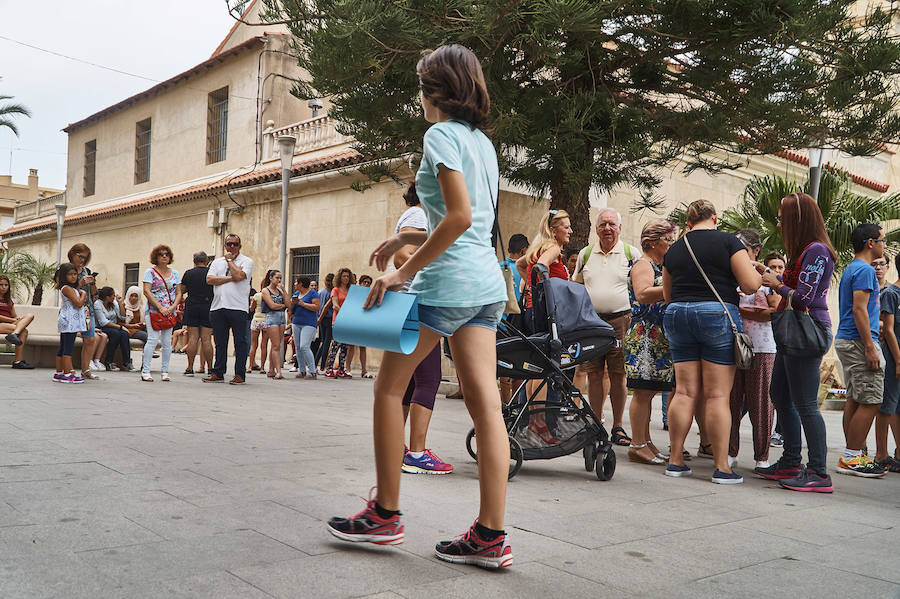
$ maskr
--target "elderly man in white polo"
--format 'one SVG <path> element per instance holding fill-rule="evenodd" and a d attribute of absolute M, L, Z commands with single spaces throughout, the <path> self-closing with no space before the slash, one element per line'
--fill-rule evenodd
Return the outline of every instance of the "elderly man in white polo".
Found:
<path fill-rule="evenodd" d="M 631 267 L 641 256 L 640 250 L 619 240 L 622 227 L 621 215 L 615 209 L 605 208 L 598 213 L 596 227 L 599 243 L 589 245 L 580 251 L 572 280 L 584 284 L 599 316 L 614 328 L 618 340 L 622 341 L 630 325 L 631 307 L 628 286 L 628 278 Z M 621 346 L 604 355 L 577 367 L 587 374 L 590 405 L 598 417 L 602 417 L 604 397 L 603 382 L 604 372 L 608 373 L 610 384 L 609 390 L 613 411 L 612 441 L 619 445 L 630 445 L 631 440 L 622 426 L 622 422 L 627 398 L 626 377 L 624 365 L 624 352 Z"/>

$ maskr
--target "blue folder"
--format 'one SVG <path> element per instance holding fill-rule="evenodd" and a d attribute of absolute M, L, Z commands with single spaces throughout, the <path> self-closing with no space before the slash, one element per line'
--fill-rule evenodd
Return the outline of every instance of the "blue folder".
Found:
<path fill-rule="evenodd" d="M 363 305 L 370 290 L 366 287 L 352 285 L 333 325 L 333 339 L 344 344 L 376 348 L 397 353 L 408 354 L 413 352 L 418 343 L 419 329 L 417 307 L 417 295 L 408 293 L 386 292 L 381 305 L 364 310 Z"/>

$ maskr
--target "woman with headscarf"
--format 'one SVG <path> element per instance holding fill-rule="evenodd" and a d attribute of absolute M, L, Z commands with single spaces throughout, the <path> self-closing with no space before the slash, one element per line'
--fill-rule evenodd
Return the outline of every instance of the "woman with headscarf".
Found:
<path fill-rule="evenodd" d="M 131 339 L 138 339 L 145 343 L 147 340 L 147 335 L 144 317 L 143 295 L 141 289 L 137 286 L 130 286 L 127 291 L 124 299 L 125 317 L 125 326 L 129 333 Z"/>

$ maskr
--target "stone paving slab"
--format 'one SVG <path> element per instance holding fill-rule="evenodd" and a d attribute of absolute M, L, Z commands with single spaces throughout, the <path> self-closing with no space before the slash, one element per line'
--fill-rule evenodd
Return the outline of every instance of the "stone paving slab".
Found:
<path fill-rule="evenodd" d="M 142 384 L 130 373 L 101 373 L 102 381 L 64 387 L 49 381 L 49 372 L 0 370 L 0 597 L 144 598 L 368 597 L 382 599 L 430 597 L 766 597 L 900 597 L 900 569 L 895 567 L 900 550 L 900 474 L 874 481 L 834 475 L 834 496 L 788 492 L 748 474 L 752 448 L 749 423 L 742 423 L 741 486 L 711 485 L 712 461 L 693 459 L 693 478 L 668 479 L 659 468 L 628 463 L 625 448 L 617 448 L 618 468 L 612 481 L 601 482 L 585 470 L 580 454 L 547 461 L 527 462 L 509 485 L 507 519 L 516 565 L 503 573 L 440 562 L 432 556 L 434 542 L 463 532 L 475 518 L 478 493 L 476 465 L 466 452 L 463 439 L 471 424 L 461 401 L 438 399 L 428 444 L 457 468 L 450 476 L 403 476 L 402 502 L 407 522 L 407 541 L 399 547 L 358 546 L 337 541 L 323 527 L 329 516 L 358 513 L 374 480 L 371 452 L 371 380 L 273 381 L 254 374 L 246 386 L 210 385 L 176 375 L 168 386 Z M 843 443 L 839 413 L 825 413 L 832 468 Z M 665 447 L 667 434 L 660 430 L 657 404 L 652 429 L 655 443 Z M 184 357 L 174 356 L 172 372 L 180 372 Z M 693 452 L 698 438 L 692 431 L 687 444 Z"/>

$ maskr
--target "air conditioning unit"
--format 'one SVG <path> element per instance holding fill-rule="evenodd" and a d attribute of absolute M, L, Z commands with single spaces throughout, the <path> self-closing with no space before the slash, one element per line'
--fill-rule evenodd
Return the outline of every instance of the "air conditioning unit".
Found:
<path fill-rule="evenodd" d="M 207 213 L 207 228 L 215 228 L 218 226 L 217 211 L 215 210 L 209 210 Z"/>

